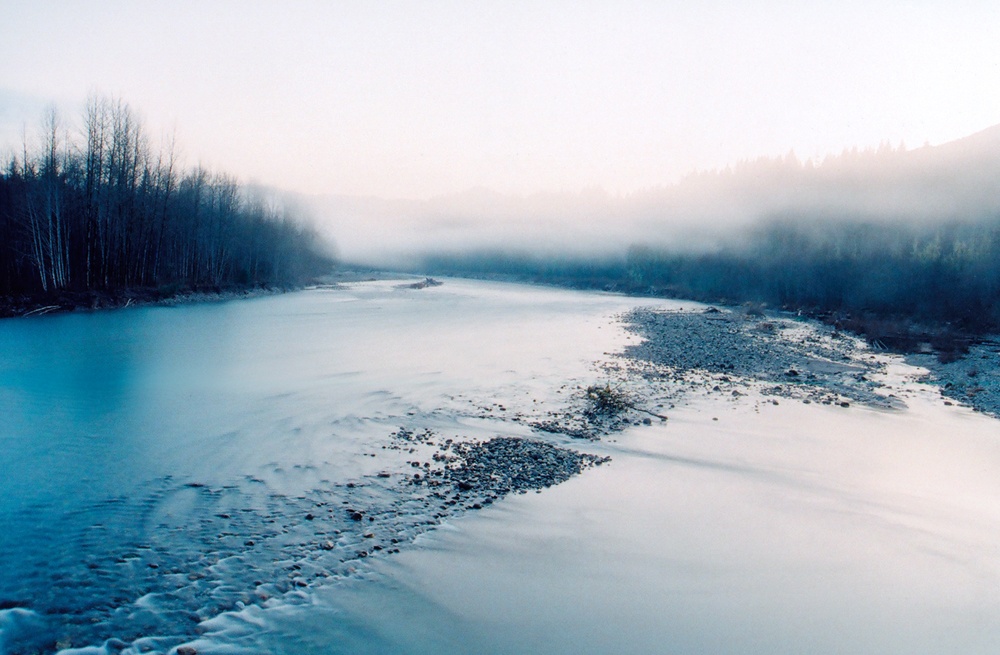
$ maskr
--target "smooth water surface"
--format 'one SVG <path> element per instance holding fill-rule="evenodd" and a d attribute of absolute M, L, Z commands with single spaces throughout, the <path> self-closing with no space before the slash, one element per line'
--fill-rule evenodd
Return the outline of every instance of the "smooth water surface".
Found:
<path fill-rule="evenodd" d="M 995 420 L 943 404 L 935 392 L 926 389 L 910 398 L 905 412 L 782 403 L 724 407 L 704 402 L 673 412 L 670 424 L 634 429 L 603 445 L 613 462 L 539 495 L 518 497 L 417 539 L 420 547 L 379 564 L 380 578 L 335 594 L 321 591 L 313 608 L 269 616 L 268 650 L 275 653 L 550 654 L 661 653 L 990 654 L 1000 643 L 1000 434 Z M 217 626 L 220 638 L 238 633 L 239 616 Z"/>
<path fill-rule="evenodd" d="M 404 543 L 432 519 L 401 508 L 398 490 L 374 473 L 405 467 L 404 456 L 382 449 L 396 429 L 432 429 L 459 438 L 532 431 L 504 420 L 515 411 L 527 415 L 561 404 L 568 385 L 593 382 L 602 353 L 620 348 L 625 338 L 610 318 L 638 302 L 619 296 L 450 280 L 442 287 L 411 289 L 389 280 L 233 302 L 72 314 L 0 321 L 0 563 L 0 642 L 34 631 L 63 647 L 168 634 L 187 634 L 215 614 L 315 586 L 338 569 L 322 558 L 354 548 L 337 506 L 351 502 L 382 508 Z M 168 639 L 143 644 L 156 651 L 177 642 Z M 332 553 L 321 552 L 316 543 L 336 545 Z"/>

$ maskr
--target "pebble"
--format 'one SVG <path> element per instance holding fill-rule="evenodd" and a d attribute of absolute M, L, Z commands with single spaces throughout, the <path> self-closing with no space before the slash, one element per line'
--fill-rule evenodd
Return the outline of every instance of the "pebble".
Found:
<path fill-rule="evenodd" d="M 813 321 L 776 315 L 759 316 L 737 311 L 720 311 L 711 315 L 651 308 L 638 308 L 623 315 L 624 327 L 642 339 L 625 347 L 623 359 L 630 367 L 622 369 L 625 383 L 631 376 L 657 383 L 658 391 L 678 395 L 705 389 L 723 391 L 721 384 L 737 380 L 749 386 L 756 383 L 780 383 L 771 390 L 764 389 L 767 394 L 790 398 L 816 397 L 822 391 L 874 406 L 885 406 L 888 402 L 876 392 L 871 374 L 884 369 L 884 363 L 872 358 L 861 340 L 849 338 L 833 339 L 829 328 Z M 735 399 L 747 394 L 734 388 L 730 393 Z M 673 388 L 665 388 L 663 383 L 674 384 Z"/>

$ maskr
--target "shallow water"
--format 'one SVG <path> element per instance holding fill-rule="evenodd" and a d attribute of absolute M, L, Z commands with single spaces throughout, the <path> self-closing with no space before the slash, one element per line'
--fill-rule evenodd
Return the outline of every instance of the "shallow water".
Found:
<path fill-rule="evenodd" d="M 757 653 L 994 653 L 1000 640 L 1000 475 L 1000 441 L 995 420 L 945 406 L 933 391 L 923 389 L 911 397 L 908 411 L 853 409 L 786 403 L 720 407 L 719 402 L 697 403 L 674 413 L 668 426 L 637 427 L 604 446 L 614 462 L 539 495 L 515 498 L 419 538 L 418 548 L 379 565 L 375 579 L 337 594 L 321 593 L 307 614 L 323 618 L 311 624 L 312 641 L 295 642 L 305 610 L 269 617 L 272 652 L 341 653 Z"/>
<path fill-rule="evenodd" d="M 562 405 L 571 385 L 591 383 L 598 376 L 593 364 L 627 339 L 609 317 L 640 302 L 617 296 L 450 280 L 442 287 L 413 290 L 387 280 L 236 302 L 73 314 L 0 322 L 0 563 L 0 652 L 88 646 L 119 638 L 139 649 L 168 650 L 220 612 L 258 603 L 305 602 L 312 590 L 350 572 L 345 564 L 361 541 L 342 508 L 364 506 L 380 528 L 406 542 L 437 521 L 401 494 L 395 478 L 408 453 L 382 448 L 401 427 L 463 438 L 532 431 L 504 417 L 533 414 Z"/>
<path fill-rule="evenodd" d="M 637 304 L 665 302 L 510 285 L 449 280 L 443 287 L 407 291 L 388 281 L 223 304 L 141 309 L 0 322 L 0 521 L 0 652 L 168 653 L 184 642 L 204 653 L 747 653 L 993 653 L 1000 640 L 1000 432 L 997 421 L 944 402 L 936 390 L 915 382 L 920 372 L 893 359 L 881 378 L 906 409 L 840 408 L 761 396 L 750 388 L 740 399 L 694 394 L 662 424 L 638 426 L 594 444 L 535 432 L 525 423 L 564 407 L 574 388 L 605 379 L 597 364 L 630 341 L 613 316 Z M 513 496 L 478 512 L 440 514 L 398 483 L 412 452 L 387 448 L 401 427 L 448 437 L 533 436 L 614 458 L 612 462 L 541 493 Z M 389 536 L 399 536 L 402 553 L 358 559 L 351 554 Z M 365 539 L 343 509 L 363 506 L 375 539 Z"/>

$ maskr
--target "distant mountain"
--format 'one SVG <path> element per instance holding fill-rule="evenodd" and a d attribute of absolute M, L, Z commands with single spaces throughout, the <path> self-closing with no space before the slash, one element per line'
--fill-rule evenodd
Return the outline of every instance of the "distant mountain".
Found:
<path fill-rule="evenodd" d="M 950 159 L 957 162 L 966 160 L 973 161 L 991 162 L 1000 165 L 1000 123 L 973 134 L 941 145 L 917 150 L 930 150 L 943 160 Z"/>

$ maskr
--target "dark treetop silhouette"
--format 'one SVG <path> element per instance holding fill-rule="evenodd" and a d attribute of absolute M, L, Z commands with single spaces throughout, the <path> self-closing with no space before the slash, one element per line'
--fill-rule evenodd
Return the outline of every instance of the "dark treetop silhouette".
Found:
<path fill-rule="evenodd" d="M 63 129 L 54 110 L 46 114 L 40 146 L 29 147 L 27 137 L 21 152 L 13 156 L 0 173 L 0 291 L 1 295 L 52 299 L 99 294 L 112 298 L 127 290 L 144 289 L 169 296 L 188 289 L 243 289 L 265 286 L 293 286 L 331 268 L 331 256 L 323 252 L 316 233 L 263 193 L 250 191 L 226 174 L 209 172 L 200 166 L 183 172 L 177 162 L 173 142 L 157 152 L 151 147 L 141 121 L 128 105 L 117 99 L 91 97 L 84 111 L 82 132 L 74 139 Z"/>

